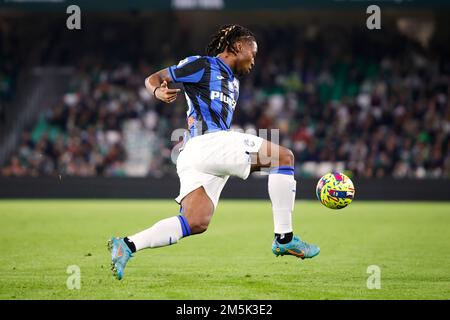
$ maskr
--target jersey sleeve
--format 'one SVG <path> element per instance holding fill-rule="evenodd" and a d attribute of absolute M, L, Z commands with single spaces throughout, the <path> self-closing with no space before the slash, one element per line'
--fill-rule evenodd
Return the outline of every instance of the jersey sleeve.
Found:
<path fill-rule="evenodd" d="M 174 82 L 187 83 L 198 83 L 202 78 L 205 72 L 206 64 L 206 58 L 198 56 L 191 56 L 193 57 L 188 57 L 180 61 L 178 65 L 174 65 L 168 68 L 171 77 Z"/>

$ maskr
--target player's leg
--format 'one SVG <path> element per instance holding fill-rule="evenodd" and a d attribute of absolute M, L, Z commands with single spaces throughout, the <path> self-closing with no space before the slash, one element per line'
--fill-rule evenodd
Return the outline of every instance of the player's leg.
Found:
<path fill-rule="evenodd" d="M 207 195 L 203 187 L 199 188 L 189 193 L 182 201 L 182 214 L 161 220 L 156 223 L 151 227 L 131 236 L 125 238 L 125 241 L 133 253 L 143 249 L 161 247 L 177 243 L 182 238 L 193 234 L 197 234 L 206 231 L 214 211 L 213 203 Z"/>
<path fill-rule="evenodd" d="M 273 250 L 276 255 L 290 254 L 302 258 L 311 258 L 318 254 L 320 250 L 317 246 L 308 244 L 300 240 L 300 238 L 293 235 L 292 218 L 292 214 L 294 207 L 296 192 L 296 182 L 294 176 L 294 167 L 295 161 L 293 153 L 288 149 L 268 141 L 264 140 L 258 152 L 250 155 L 253 157 L 250 172 L 258 171 L 264 168 L 270 168 L 269 172 L 268 185 L 269 196 L 272 203 L 275 238 L 273 246 Z"/>
<path fill-rule="evenodd" d="M 123 276 L 124 268 L 134 252 L 148 248 L 156 248 L 171 245 L 177 243 L 181 238 L 206 231 L 214 211 L 214 206 L 211 200 L 206 193 L 203 187 L 200 187 L 188 194 L 182 201 L 183 214 L 164 219 L 157 222 L 151 227 L 133 235 L 123 238 L 114 238 L 110 240 L 109 245 L 112 252 L 112 269 L 115 276 L 120 280 Z"/>
<path fill-rule="evenodd" d="M 190 228 L 192 234 L 197 234 L 202 233 L 206 231 L 208 227 L 214 212 L 214 205 L 212 201 L 205 191 L 204 187 L 200 187 L 187 195 L 181 202 L 182 211 L 185 218 Z"/>
<path fill-rule="evenodd" d="M 264 168 L 270 168 L 268 180 L 268 188 L 269 196 L 272 202 L 274 225 L 274 230 L 278 241 L 285 241 L 289 242 L 292 238 L 292 213 L 295 201 L 296 187 L 296 182 L 294 178 L 294 155 L 289 149 L 275 144 L 264 139 L 258 153 L 252 155 L 252 161 L 251 172 L 258 171 Z"/>

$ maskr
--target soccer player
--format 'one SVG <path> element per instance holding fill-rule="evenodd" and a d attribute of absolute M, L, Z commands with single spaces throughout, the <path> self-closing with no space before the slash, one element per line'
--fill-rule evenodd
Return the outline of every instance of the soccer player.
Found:
<path fill-rule="evenodd" d="M 294 157 L 291 151 L 254 135 L 230 131 L 233 115 L 239 95 L 239 77 L 249 73 L 254 66 L 257 52 L 257 42 L 251 31 L 239 25 L 224 25 L 212 38 L 207 47 L 206 56 L 190 56 L 174 65 L 150 75 L 145 81 L 145 86 L 154 97 L 166 103 L 172 103 L 177 99 L 180 89 L 169 88 L 169 83 L 183 83 L 188 108 L 187 113 L 187 121 L 189 136 L 181 149 L 176 166 L 180 181 L 180 194 L 175 200 L 180 204 L 180 214 L 157 222 L 149 228 L 133 235 L 123 238 L 112 238 L 108 243 L 112 256 L 112 268 L 115 278 L 122 279 L 125 266 L 134 252 L 147 248 L 163 247 L 177 243 L 181 238 L 206 232 L 222 191 L 230 175 L 246 179 L 250 173 L 265 168 L 269 169 L 268 184 L 268 191 L 272 205 L 275 237 L 271 248 L 275 255 L 291 255 L 301 258 L 311 258 L 319 254 L 320 250 L 317 246 L 305 242 L 293 235 L 292 218 L 296 192 L 296 182 L 294 178 Z"/>

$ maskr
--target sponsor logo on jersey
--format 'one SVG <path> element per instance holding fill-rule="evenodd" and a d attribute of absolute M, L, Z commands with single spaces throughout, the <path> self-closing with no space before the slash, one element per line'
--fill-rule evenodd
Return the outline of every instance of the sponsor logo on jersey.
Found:
<path fill-rule="evenodd" d="M 217 98 L 222 102 L 229 104 L 231 104 L 232 109 L 234 110 L 237 103 L 236 100 L 235 100 L 228 96 L 223 94 L 222 92 L 215 91 L 211 91 L 211 94 L 210 99 L 213 100 Z"/>

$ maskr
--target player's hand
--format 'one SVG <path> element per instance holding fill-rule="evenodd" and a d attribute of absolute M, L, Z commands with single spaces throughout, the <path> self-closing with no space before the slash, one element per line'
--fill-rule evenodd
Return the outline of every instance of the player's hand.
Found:
<path fill-rule="evenodd" d="M 175 101 L 177 97 L 178 92 L 182 91 L 179 89 L 172 89 L 168 88 L 168 86 L 167 81 L 163 81 L 163 82 L 160 87 L 158 87 L 155 91 L 155 97 L 162 101 L 167 103 L 171 103 Z"/>

